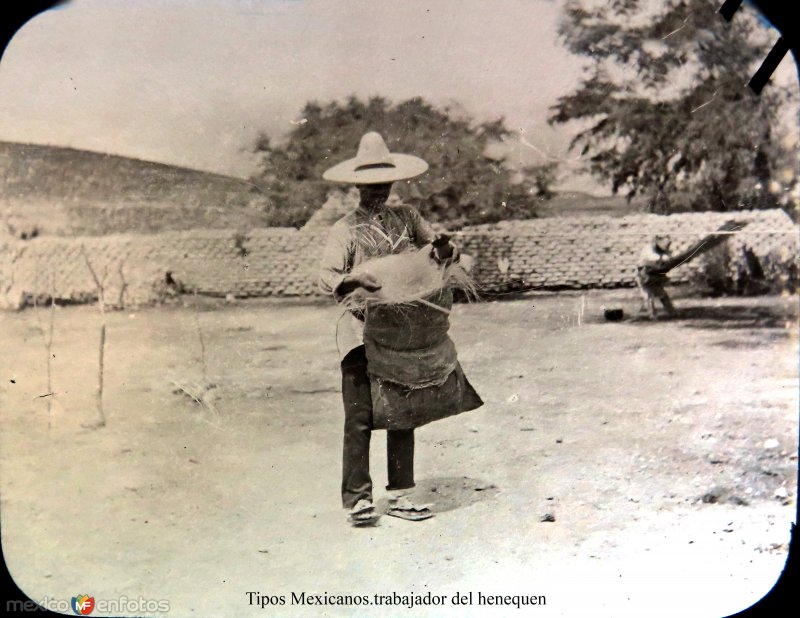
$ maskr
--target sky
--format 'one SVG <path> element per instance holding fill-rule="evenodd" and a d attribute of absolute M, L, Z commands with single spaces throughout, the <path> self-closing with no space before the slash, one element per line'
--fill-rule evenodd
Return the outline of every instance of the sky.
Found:
<path fill-rule="evenodd" d="M 556 36 L 561 0 L 402 0 L 72 0 L 66 6 L 38 15 L 15 34 L 0 63 L 0 140 L 58 145 L 114 153 L 243 177 L 256 171 L 252 145 L 260 131 L 279 138 L 291 129 L 306 101 L 381 94 L 396 102 L 419 95 L 438 105 L 454 105 L 479 120 L 505 116 L 508 127 L 522 133 L 512 152 L 515 161 L 565 160 L 565 188 L 599 191 L 586 177 L 569 175 L 577 155 L 566 150 L 573 129 L 547 125 L 548 108 L 577 85 L 585 60 L 567 53 Z M 780 70 L 794 80 L 794 67 L 785 61 Z"/>

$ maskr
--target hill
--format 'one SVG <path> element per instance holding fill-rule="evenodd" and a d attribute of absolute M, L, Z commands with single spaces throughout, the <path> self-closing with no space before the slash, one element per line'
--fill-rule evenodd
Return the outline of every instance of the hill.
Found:
<path fill-rule="evenodd" d="M 537 212 L 540 217 L 544 218 L 572 216 L 612 216 L 617 217 L 644 212 L 645 202 L 641 199 L 635 199 L 630 202 L 623 196 L 619 195 L 603 196 L 596 196 L 586 193 L 574 191 L 557 193 L 553 198 L 539 202 Z"/>
<path fill-rule="evenodd" d="M 244 225 L 270 225 L 270 203 L 256 186 L 242 179 L 143 160 L 70 148 L 7 142 L 0 142 L 0 219 L 16 230 L 34 227 L 41 233 L 71 235 L 87 234 L 91 235 L 125 231 L 150 232 L 196 228 L 228 228 Z"/>
<path fill-rule="evenodd" d="M 25 237 L 37 234 L 54 235 L 100 235 L 120 232 L 149 233 L 203 228 L 208 229 L 248 228 L 281 225 L 280 204 L 275 204 L 255 185 L 243 179 L 138 159 L 70 148 L 0 141 L 0 232 Z M 578 192 L 561 192 L 550 200 L 539 202 L 539 217 L 595 215 L 623 216 L 641 210 L 641 203 L 629 203 L 620 196 L 598 197 Z M 330 208 L 313 216 L 313 225 L 322 225 L 336 213 Z"/>

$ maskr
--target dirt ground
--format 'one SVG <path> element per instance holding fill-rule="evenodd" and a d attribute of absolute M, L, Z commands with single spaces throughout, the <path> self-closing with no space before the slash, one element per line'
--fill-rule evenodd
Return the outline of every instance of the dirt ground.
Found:
<path fill-rule="evenodd" d="M 417 480 L 422 499 L 431 503 L 437 517 L 416 524 L 384 516 L 375 528 L 348 527 L 338 499 L 342 419 L 335 327 L 340 312 L 334 305 L 281 301 L 203 301 L 107 314 L 103 409 L 107 425 L 95 427 L 100 315 L 96 307 L 55 308 L 50 397 L 46 372 L 48 308 L 0 315 L 3 349 L 0 364 L 2 542 L 8 567 L 20 587 L 34 600 L 63 601 L 82 593 L 101 599 L 167 600 L 170 616 L 371 615 L 725 616 L 750 606 L 771 588 L 785 564 L 790 527 L 796 512 L 798 409 L 797 299 L 777 297 L 711 299 L 677 298 L 680 317 L 671 321 L 603 321 L 602 308 L 621 307 L 629 317 L 639 309 L 634 290 L 525 296 L 512 301 L 456 305 L 451 330 L 467 375 L 486 403 L 479 409 L 417 430 Z M 372 467 L 380 508 L 385 508 L 385 433 L 373 436 Z M 308 605 L 325 595 L 366 595 L 372 605 Z M 536 595 L 539 606 L 491 605 L 485 596 Z M 406 596 L 431 593 L 448 597 L 441 605 L 408 608 Z M 214 387 L 200 405 L 185 394 L 204 375 Z M 390 595 L 384 605 L 376 605 L 376 595 Z M 306 605 L 291 597 L 305 592 Z"/>

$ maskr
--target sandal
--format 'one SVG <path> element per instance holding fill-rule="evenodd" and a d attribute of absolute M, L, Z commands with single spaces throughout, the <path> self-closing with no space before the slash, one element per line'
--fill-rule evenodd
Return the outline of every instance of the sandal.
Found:
<path fill-rule="evenodd" d="M 411 521 L 419 521 L 428 519 L 434 516 L 428 505 L 424 504 L 420 505 L 414 504 L 408 497 L 404 496 L 396 500 L 390 500 L 389 508 L 386 515 L 388 515 Z"/>
<path fill-rule="evenodd" d="M 352 508 L 348 512 L 348 521 L 354 526 L 358 527 L 372 525 L 377 522 L 380 516 L 376 511 L 372 503 L 366 499 L 362 499 Z"/>

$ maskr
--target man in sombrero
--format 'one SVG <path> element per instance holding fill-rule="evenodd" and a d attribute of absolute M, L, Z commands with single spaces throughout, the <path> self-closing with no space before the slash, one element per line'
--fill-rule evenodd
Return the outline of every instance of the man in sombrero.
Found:
<path fill-rule="evenodd" d="M 413 319 L 399 321 L 391 306 L 372 311 L 348 310 L 350 324 L 338 330 L 342 377 L 342 394 L 345 414 L 343 454 L 342 501 L 350 522 L 355 526 L 372 525 L 380 517 L 374 508 L 369 463 L 370 433 L 376 429 L 387 429 L 387 446 L 389 515 L 416 522 L 434 516 L 429 507 L 414 500 L 414 429 L 429 422 L 479 407 L 483 402 L 467 380 L 457 360 L 454 346 L 447 335 L 449 313 L 426 309 L 421 303 Z M 361 138 L 356 157 L 334 166 L 322 175 L 327 180 L 355 185 L 359 192 L 359 206 L 333 225 L 322 257 L 319 283 L 321 290 L 342 304 L 355 291 L 377 292 L 383 283 L 368 272 L 353 274 L 353 269 L 371 259 L 419 250 L 429 245 L 431 259 L 442 264 L 458 260 L 458 251 L 446 235 L 437 235 L 414 207 L 403 204 L 386 204 L 394 182 L 419 176 L 429 168 L 425 161 L 412 155 L 391 153 L 380 134 L 371 131 Z M 434 301 L 444 306 L 453 299 L 443 290 Z"/>

